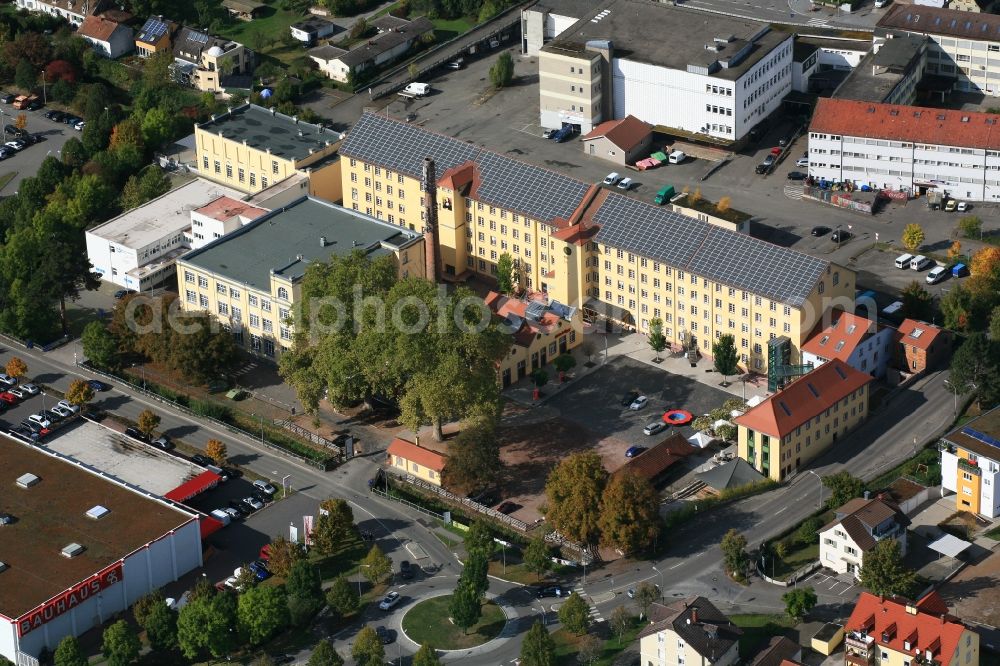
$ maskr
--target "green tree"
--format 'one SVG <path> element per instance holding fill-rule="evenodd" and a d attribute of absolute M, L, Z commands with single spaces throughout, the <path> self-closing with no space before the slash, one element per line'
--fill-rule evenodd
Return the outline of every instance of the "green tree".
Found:
<path fill-rule="evenodd" d="M 602 493 L 599 527 L 602 544 L 619 550 L 628 557 L 651 546 L 658 535 L 661 521 L 659 514 L 659 497 L 649 481 L 630 472 L 616 474 L 610 479 Z"/>
<path fill-rule="evenodd" d="M 658 317 L 654 317 L 649 322 L 649 332 L 648 341 L 650 346 L 656 354 L 655 361 L 659 363 L 660 359 L 659 354 L 666 349 L 667 344 L 667 340 L 663 332 L 663 321 Z"/>
<path fill-rule="evenodd" d="M 734 336 L 729 334 L 723 334 L 712 345 L 712 349 L 714 369 L 724 377 L 724 385 L 728 385 L 728 376 L 734 375 L 739 372 L 738 362 L 739 358 Z"/>
<path fill-rule="evenodd" d="M 210 593 L 189 599 L 189 603 L 182 608 L 179 614 L 177 624 L 179 646 L 183 655 L 192 660 L 205 653 L 217 658 L 224 656 L 236 647 L 235 634 L 231 629 L 237 625 L 236 610 L 236 600 L 233 595 L 222 593 Z"/>
<path fill-rule="evenodd" d="M 489 77 L 492 84 L 495 88 L 502 88 L 508 86 L 513 79 L 514 69 L 514 64 L 510 53 L 505 51 L 499 55 L 496 61 L 491 67 L 489 71 Z"/>
<path fill-rule="evenodd" d="M 502 294 L 510 296 L 513 293 L 515 284 L 514 277 L 514 259 L 509 253 L 505 252 L 499 256 L 496 266 L 497 270 L 498 291 Z"/>
<path fill-rule="evenodd" d="M 130 176 L 122 189 L 119 199 L 119 205 L 124 210 L 130 210 L 164 194 L 170 189 L 170 181 L 159 167 L 149 166 L 138 175 Z"/>
<path fill-rule="evenodd" d="M 725 567 L 726 571 L 736 577 L 743 577 L 748 559 L 747 550 L 747 539 L 734 528 L 731 528 L 724 536 L 720 545 L 723 555 Z"/>
<path fill-rule="evenodd" d="M 174 136 L 175 120 L 171 113 L 159 107 L 155 107 L 146 112 L 141 124 L 143 142 L 149 149 L 156 150 Z"/>
<path fill-rule="evenodd" d="M 384 661 L 384 648 L 381 640 L 378 636 L 374 629 L 366 625 L 358 632 L 351 649 L 351 654 L 358 666 L 381 666 Z"/>
<path fill-rule="evenodd" d="M 306 666 L 343 666 L 344 662 L 343 659 L 335 649 L 332 644 L 327 638 L 323 638 L 316 644 Z"/>
<path fill-rule="evenodd" d="M 562 353 L 553 360 L 553 364 L 562 378 L 562 374 L 576 366 L 576 358 L 571 353 Z"/>
<path fill-rule="evenodd" d="M 445 484 L 450 488 L 460 489 L 470 493 L 495 485 L 502 477 L 504 469 L 494 422 L 485 418 L 476 420 L 472 423 L 465 426 L 450 446 L 443 473 Z"/>
<path fill-rule="evenodd" d="M 428 644 L 422 644 L 418 650 L 414 655 L 412 659 L 411 666 L 440 666 L 441 663 L 434 648 Z"/>
<path fill-rule="evenodd" d="M 1000 395 L 1000 343 L 992 341 L 983 333 L 975 332 L 968 336 L 952 357 L 949 375 L 949 384 L 960 393 L 967 393 L 973 385 L 980 399 L 988 404 L 995 402 Z"/>
<path fill-rule="evenodd" d="M 306 556 L 301 544 L 289 541 L 284 536 L 278 536 L 273 538 L 269 546 L 268 561 L 269 570 L 277 576 L 286 577 L 289 575 L 294 563 L 305 558 Z"/>
<path fill-rule="evenodd" d="M 126 621 L 120 620 L 105 628 L 102 637 L 102 651 L 109 666 L 124 666 L 134 663 L 138 658 L 141 648 L 141 644 L 136 633 Z"/>
<path fill-rule="evenodd" d="M 604 642 L 596 636 L 590 634 L 583 637 L 577 644 L 577 659 L 581 664 L 590 665 L 599 657 L 603 649 Z"/>
<path fill-rule="evenodd" d="M 467 554 L 466 560 L 459 578 L 459 587 L 468 586 L 475 594 L 477 599 L 481 599 L 487 590 L 489 585 L 488 574 L 488 556 L 484 551 L 478 550 L 473 550 Z"/>
<path fill-rule="evenodd" d="M 327 499 L 320 503 L 320 514 L 313 531 L 312 536 L 314 547 L 322 555 L 332 555 L 344 545 L 355 533 L 353 511 L 344 499 Z"/>
<path fill-rule="evenodd" d="M 334 581 L 332 585 L 326 592 L 326 598 L 328 605 L 342 617 L 352 614 L 358 609 L 360 601 L 358 594 L 354 586 L 350 584 L 344 576 L 340 575 Z"/>
<path fill-rule="evenodd" d="M 566 629 L 578 635 L 582 635 L 586 633 L 589 628 L 590 622 L 590 610 L 589 606 L 579 594 L 573 593 L 562 604 L 558 610 L 558 616 L 560 621 Z"/>
<path fill-rule="evenodd" d="M 278 633 L 289 625 L 290 620 L 288 604 L 285 589 L 281 587 L 259 585 L 246 590 L 239 595 L 237 610 L 237 620 L 241 634 L 247 636 L 251 645 L 259 645 Z"/>
<path fill-rule="evenodd" d="M 15 70 L 15 82 L 18 87 L 30 93 L 34 88 L 37 82 L 38 76 L 37 71 L 27 59 L 22 59 L 17 64 Z"/>
<path fill-rule="evenodd" d="M 802 544 L 819 544 L 819 532 L 824 525 L 824 521 L 816 515 L 805 520 L 796 531 L 795 536 L 796 541 Z"/>
<path fill-rule="evenodd" d="M 89 660 L 82 650 L 76 637 L 69 635 L 61 640 L 56 649 L 53 656 L 53 662 L 54 666 L 88 666 Z"/>
<path fill-rule="evenodd" d="M 784 594 L 782 598 L 785 603 L 787 616 L 797 622 L 806 617 L 816 605 L 818 600 L 815 592 L 812 587 L 805 587 L 792 590 Z"/>
<path fill-rule="evenodd" d="M 520 666 L 555 666 L 557 660 L 555 642 L 541 621 L 536 621 L 526 634 L 521 646 L 520 661 Z"/>
<path fill-rule="evenodd" d="M 387 577 L 392 572 L 392 565 L 391 561 L 381 550 L 377 545 L 373 545 L 368 553 L 361 562 L 363 575 L 373 584 L 377 584 Z"/>
<path fill-rule="evenodd" d="M 153 605 L 143 621 L 139 623 L 146 633 L 148 642 L 153 650 L 160 651 L 170 651 L 178 648 L 177 612 L 168 607 L 165 600 Z"/>
<path fill-rule="evenodd" d="M 496 543 L 492 532 L 485 520 L 477 519 L 470 524 L 463 537 L 463 542 L 467 553 L 477 552 L 482 553 L 488 558 L 492 556 L 496 549 Z"/>
<path fill-rule="evenodd" d="M 323 608 L 325 601 L 322 585 L 322 579 L 319 569 L 307 560 L 300 560 L 293 564 L 289 575 L 286 580 L 285 588 L 287 595 L 291 623 L 296 626 L 303 626 L 317 613 Z"/>
<path fill-rule="evenodd" d="M 648 618 L 650 609 L 653 603 L 659 600 L 661 596 L 661 591 L 654 585 L 647 582 L 641 582 L 636 589 L 634 598 L 640 610 L 641 617 Z"/>
<path fill-rule="evenodd" d="M 906 595 L 910 593 L 916 579 L 914 572 L 903 566 L 901 550 L 899 544 L 896 540 L 888 538 L 878 541 L 874 547 L 864 553 L 860 573 L 860 583 L 872 593 L 881 596 Z"/>
<path fill-rule="evenodd" d="M 525 568 L 530 572 L 535 573 L 539 580 L 551 568 L 552 562 L 549 548 L 542 535 L 536 534 L 528 544 L 524 550 L 522 558 Z"/>
<path fill-rule="evenodd" d="M 992 310 L 989 321 L 988 338 L 995 343 L 1000 342 L 1000 306 L 997 306 Z"/>
<path fill-rule="evenodd" d="M 545 491 L 548 504 L 547 521 L 558 531 L 568 538 L 588 546 L 596 544 L 600 536 L 601 497 L 608 477 L 600 457 L 594 452 L 575 453 L 563 460 L 550 474 L 546 482 Z"/>
<path fill-rule="evenodd" d="M 479 621 L 482 611 L 481 607 L 480 596 L 473 587 L 460 581 L 459 585 L 452 594 L 449 609 L 449 614 L 454 625 L 462 629 L 464 634 Z"/>
<path fill-rule="evenodd" d="M 160 416 L 148 409 L 144 409 L 137 417 L 137 428 L 148 437 L 152 435 L 161 422 Z"/>
<path fill-rule="evenodd" d="M 905 317 L 922 321 L 930 319 L 933 312 L 933 299 L 929 292 L 917 281 L 912 281 L 902 290 L 901 295 L 903 305 L 902 314 Z"/>
<path fill-rule="evenodd" d="M 831 491 L 831 495 L 828 501 L 827 506 L 832 509 L 838 508 L 845 504 L 852 499 L 857 498 L 862 496 L 864 492 L 864 482 L 853 476 L 847 470 L 843 470 L 836 473 L 823 477 L 822 481 L 823 485 Z"/>
<path fill-rule="evenodd" d="M 983 222 L 978 216 L 972 215 L 968 215 L 961 218 L 958 223 L 959 229 L 965 238 L 980 238 L 981 235 Z"/>
<path fill-rule="evenodd" d="M 62 160 L 65 165 L 74 169 L 82 167 L 89 157 L 81 141 L 75 137 L 67 140 L 62 149 Z"/>
<path fill-rule="evenodd" d="M 901 242 L 906 249 L 911 252 L 917 250 L 923 243 L 925 239 L 925 235 L 921 226 L 915 223 L 911 223 L 906 225 L 902 233 Z"/>

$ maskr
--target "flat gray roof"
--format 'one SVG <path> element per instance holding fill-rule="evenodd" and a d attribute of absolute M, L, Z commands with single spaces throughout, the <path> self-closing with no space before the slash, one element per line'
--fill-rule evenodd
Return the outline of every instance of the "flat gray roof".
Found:
<path fill-rule="evenodd" d="M 605 40 L 613 43 L 615 57 L 686 71 L 689 65 L 707 66 L 742 53 L 736 64 L 727 68 L 719 66 L 709 75 L 726 80 L 735 80 L 792 35 L 771 30 L 767 24 L 743 19 L 697 11 L 649 0 L 606 0 L 544 47 L 542 51 L 555 52 L 565 51 L 585 52 L 587 42 Z M 706 49 L 706 45 L 717 45 L 721 50 L 715 51 Z"/>
<path fill-rule="evenodd" d="M 246 141 L 247 145 L 260 150 L 270 149 L 272 154 L 285 159 L 300 161 L 310 156 L 310 150 L 319 151 L 340 140 L 339 134 L 332 130 L 323 128 L 253 104 L 247 104 L 216 116 L 214 120 L 210 120 L 199 125 L 202 130 L 238 141 Z"/>
<path fill-rule="evenodd" d="M 268 289 L 272 270 L 295 282 L 302 277 L 309 263 L 329 261 L 331 257 L 346 255 L 359 248 L 376 256 L 383 250 L 383 244 L 393 247 L 403 247 L 420 238 L 421 234 L 398 227 L 319 199 L 303 197 L 280 209 L 275 210 L 200 249 L 194 250 L 181 258 L 183 262 L 240 283 L 260 289 Z M 321 245 L 320 238 L 326 238 L 326 245 Z"/>
<path fill-rule="evenodd" d="M 560 16 L 580 18 L 588 12 L 588 7 L 579 0 L 540 0 L 523 11 L 546 12 Z"/>
<path fill-rule="evenodd" d="M 919 60 L 925 38 L 914 36 L 901 36 L 886 41 L 877 52 L 871 51 L 863 58 L 836 90 L 833 97 L 843 99 L 877 102 L 884 102 L 899 83 Z"/>

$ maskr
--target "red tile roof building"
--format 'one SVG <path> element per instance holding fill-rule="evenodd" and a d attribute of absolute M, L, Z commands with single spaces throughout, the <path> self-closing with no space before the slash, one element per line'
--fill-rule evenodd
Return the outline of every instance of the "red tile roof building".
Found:
<path fill-rule="evenodd" d="M 652 125 L 628 114 L 624 119 L 602 122 L 581 139 L 585 153 L 603 158 L 622 165 L 631 164 L 648 155 L 652 137 Z"/>
<path fill-rule="evenodd" d="M 819 328 L 802 346 L 802 364 L 812 363 L 817 367 L 829 360 L 837 358 L 857 370 L 879 377 L 883 376 L 892 352 L 892 340 L 894 331 L 889 327 L 880 325 L 865 318 L 843 311 L 833 311 L 830 323 Z"/>
<path fill-rule="evenodd" d="M 422 447 L 415 443 L 398 437 L 393 439 L 387 450 L 387 464 L 396 469 L 439 486 L 441 485 L 441 475 L 445 467 L 446 457 L 438 453 Z"/>
<path fill-rule="evenodd" d="M 889 666 L 903 666 L 907 664 L 921 664 L 925 666 L 979 666 L 979 635 L 965 626 L 961 621 L 947 612 L 947 607 L 936 591 L 932 592 L 915 603 L 901 598 L 884 598 L 863 591 L 845 627 L 845 663 L 850 666 L 867 666 L 876 662 Z"/>
<path fill-rule="evenodd" d="M 777 481 L 782 480 L 807 463 L 864 420 L 868 411 L 868 385 L 873 379 L 870 375 L 854 369 L 839 359 L 833 359 L 793 382 L 734 420 L 738 428 L 738 455 L 763 474 Z"/>
<path fill-rule="evenodd" d="M 951 336 L 949 332 L 931 324 L 910 319 L 905 319 L 894 335 L 895 351 L 895 364 L 909 374 L 917 374 L 941 366 L 948 360 L 951 347 Z"/>

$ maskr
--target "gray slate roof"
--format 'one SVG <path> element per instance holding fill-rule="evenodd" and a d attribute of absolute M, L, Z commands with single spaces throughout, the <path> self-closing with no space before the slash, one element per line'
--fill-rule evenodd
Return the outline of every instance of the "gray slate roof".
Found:
<path fill-rule="evenodd" d="M 592 217 L 600 227 L 596 241 L 640 255 L 733 287 L 763 295 L 773 300 L 799 307 L 804 302 L 829 264 L 827 261 L 685 216 L 626 196 L 611 195 Z"/>
<path fill-rule="evenodd" d="M 282 158 L 298 161 L 310 157 L 309 149 L 317 151 L 325 148 L 327 142 L 335 143 L 341 139 L 339 133 L 291 117 L 253 104 L 246 104 L 199 125 L 202 130 L 218 135 L 222 131 L 223 136 L 238 141 L 246 141 L 249 146 L 261 150 L 270 149 L 272 154 Z"/>
<path fill-rule="evenodd" d="M 735 459 L 696 475 L 696 477 L 710 487 L 716 490 L 721 490 L 740 487 L 764 480 L 764 477 L 740 457 Z"/>
<path fill-rule="evenodd" d="M 395 247 L 403 246 L 419 238 L 420 234 L 400 228 L 325 201 L 308 197 L 304 197 L 281 209 L 275 210 L 202 248 L 189 252 L 181 258 L 184 262 L 222 276 L 235 282 L 267 290 L 272 270 L 293 281 L 301 278 L 310 262 L 327 261 L 334 256 L 347 255 L 358 248 L 375 257 L 387 252 L 382 243 Z M 320 243 L 320 237 L 327 239 L 324 247 Z"/>
<path fill-rule="evenodd" d="M 637 634 L 639 638 L 654 634 L 665 629 L 672 629 L 682 640 L 710 663 L 714 663 L 723 657 L 737 641 L 742 631 L 730 622 L 727 616 L 720 611 L 706 598 L 698 596 L 675 600 L 667 604 L 654 603 L 650 610 L 652 623 Z"/>

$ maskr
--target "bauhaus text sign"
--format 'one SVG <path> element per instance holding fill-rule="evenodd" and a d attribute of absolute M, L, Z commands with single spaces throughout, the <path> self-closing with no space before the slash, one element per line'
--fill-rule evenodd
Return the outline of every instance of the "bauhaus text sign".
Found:
<path fill-rule="evenodd" d="M 121 581 L 123 577 L 122 562 L 118 563 L 59 595 L 20 618 L 18 622 L 18 630 L 19 636 L 23 636 L 78 606 L 108 588 Z"/>

